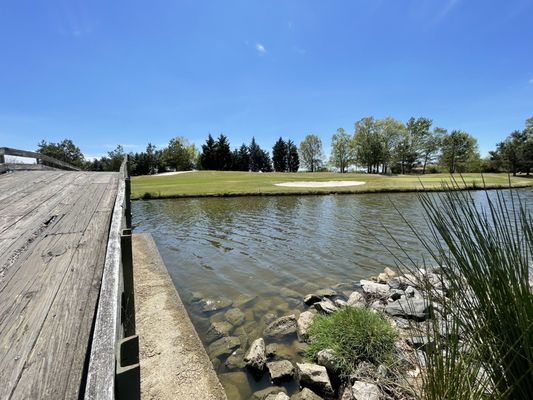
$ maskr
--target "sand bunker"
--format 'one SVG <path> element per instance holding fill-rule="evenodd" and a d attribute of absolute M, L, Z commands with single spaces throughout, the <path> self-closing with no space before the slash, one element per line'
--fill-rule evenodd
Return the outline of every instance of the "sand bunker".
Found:
<path fill-rule="evenodd" d="M 337 187 L 341 187 L 358 186 L 366 183 L 362 181 L 295 181 L 293 182 L 288 182 L 278 183 L 274 186 L 288 187 L 307 188 L 320 188 Z"/>

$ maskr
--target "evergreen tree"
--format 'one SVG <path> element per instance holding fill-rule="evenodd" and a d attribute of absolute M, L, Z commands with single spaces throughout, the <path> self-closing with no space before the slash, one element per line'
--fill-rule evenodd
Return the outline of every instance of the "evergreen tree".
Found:
<path fill-rule="evenodd" d="M 239 149 L 235 149 L 232 154 L 232 170 L 239 171 L 249 171 L 250 167 L 250 156 L 248 148 L 245 144 L 242 144 Z"/>
<path fill-rule="evenodd" d="M 273 147 L 272 152 L 272 159 L 274 171 L 279 172 L 286 172 L 288 169 L 288 147 L 286 142 L 280 137 Z"/>
<path fill-rule="evenodd" d="M 83 168 L 85 165 L 85 161 L 84 156 L 79 148 L 74 144 L 72 140 L 68 139 L 64 139 L 63 141 L 57 143 L 47 142 L 43 140 L 38 144 L 37 152 L 70 164 L 79 168 Z"/>
<path fill-rule="evenodd" d="M 200 165 L 202 169 L 207 170 L 213 170 L 217 169 L 216 160 L 216 145 L 215 141 L 211 135 L 209 134 L 205 144 L 202 147 L 202 152 L 200 156 Z"/>
<path fill-rule="evenodd" d="M 230 146 L 229 142 L 226 136 L 221 133 L 215 144 L 215 168 L 213 169 L 220 170 L 229 170 L 231 167 L 232 160 Z"/>
<path fill-rule="evenodd" d="M 254 136 L 248 148 L 250 158 L 249 169 L 254 172 L 262 171 L 264 172 L 268 172 L 272 171 L 272 167 L 270 158 L 269 153 L 260 148 L 260 146 L 256 142 Z"/>
<path fill-rule="evenodd" d="M 299 158 L 298 149 L 297 147 L 292 140 L 288 140 L 287 144 L 288 162 L 287 161 L 288 167 L 288 171 L 291 172 L 297 172 L 299 168 Z"/>

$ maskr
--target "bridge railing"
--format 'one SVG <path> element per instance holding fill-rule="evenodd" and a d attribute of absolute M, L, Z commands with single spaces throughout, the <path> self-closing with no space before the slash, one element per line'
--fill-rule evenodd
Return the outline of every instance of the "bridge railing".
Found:
<path fill-rule="evenodd" d="M 121 176 L 110 227 L 106 256 L 92 340 L 85 392 L 85 400 L 106 399 L 140 399 L 140 391 L 139 342 L 135 327 L 135 316 L 131 230 L 130 183 L 127 156 L 120 169 Z"/>
<path fill-rule="evenodd" d="M 8 147 L 0 147 L 0 173 L 10 170 L 36 170 L 57 169 L 76 170 L 80 170 L 79 168 L 65 162 L 40 153 L 10 148 Z M 19 157 L 32 158 L 36 160 L 37 164 L 17 163 L 5 163 L 5 155 L 10 156 L 15 156 Z"/>

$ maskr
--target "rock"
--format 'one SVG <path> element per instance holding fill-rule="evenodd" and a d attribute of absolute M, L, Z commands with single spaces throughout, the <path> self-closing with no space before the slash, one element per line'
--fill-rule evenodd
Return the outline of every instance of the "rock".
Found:
<path fill-rule="evenodd" d="M 282 387 L 269 387 L 264 389 L 254 392 L 252 396 L 252 400 L 266 400 L 266 398 L 270 395 L 279 395 L 277 394 L 282 393 L 286 394 L 286 389 Z"/>
<path fill-rule="evenodd" d="M 264 399 L 267 400 L 290 400 L 290 399 L 288 395 L 282 392 L 280 392 L 276 394 L 270 394 Z"/>
<path fill-rule="evenodd" d="M 393 301 L 400 299 L 403 296 L 401 295 L 405 295 L 405 291 L 398 289 L 391 289 L 390 292 L 390 298 Z"/>
<path fill-rule="evenodd" d="M 342 394 L 340 398 L 340 400 L 351 400 L 353 399 L 352 395 L 352 391 L 351 387 L 347 387 L 342 390 Z"/>
<path fill-rule="evenodd" d="M 347 307 L 347 302 L 341 299 L 335 299 L 334 304 L 339 308 Z"/>
<path fill-rule="evenodd" d="M 333 372 L 336 370 L 336 365 L 334 353 L 334 350 L 330 349 L 323 349 L 317 353 L 317 364 L 325 367 L 328 371 Z"/>
<path fill-rule="evenodd" d="M 413 297 L 420 298 L 422 297 L 418 291 L 414 287 L 410 286 L 409 286 L 404 290 L 406 297 Z"/>
<path fill-rule="evenodd" d="M 382 284 L 386 284 L 389 278 L 387 274 L 383 273 L 380 273 L 377 277 L 377 282 Z"/>
<path fill-rule="evenodd" d="M 304 298 L 303 300 L 306 305 L 312 305 L 317 302 L 321 301 L 322 298 L 319 296 L 315 294 L 307 294 Z"/>
<path fill-rule="evenodd" d="M 335 290 L 329 289 L 322 289 L 315 292 L 316 295 L 321 298 L 328 297 L 332 297 L 337 295 L 337 293 Z"/>
<path fill-rule="evenodd" d="M 350 294 L 350 295 L 347 301 L 347 305 L 351 307 L 364 307 L 366 303 L 365 302 L 364 296 L 360 293 L 356 291 L 355 291 Z"/>
<path fill-rule="evenodd" d="M 301 363 L 297 363 L 297 371 L 301 387 L 307 387 L 318 392 L 329 396 L 333 394 L 333 390 L 326 368 L 322 366 L 315 364 Z"/>
<path fill-rule="evenodd" d="M 264 332 L 264 336 L 278 338 L 297 332 L 297 321 L 295 315 L 291 314 L 277 319 L 271 323 L 265 328 Z"/>
<path fill-rule="evenodd" d="M 243 349 L 239 349 L 235 351 L 226 359 L 225 366 L 229 369 L 241 369 L 245 367 L 245 362 L 244 364 L 243 358 L 244 352 L 241 350 Z"/>
<path fill-rule="evenodd" d="M 226 392 L 228 399 L 241 398 L 241 394 L 239 393 L 239 389 L 243 390 L 248 393 L 243 397 L 248 397 L 250 393 L 248 378 L 246 372 L 230 372 L 219 375 L 220 381 L 224 388 Z"/>
<path fill-rule="evenodd" d="M 338 310 L 338 309 L 332 301 L 326 298 L 321 301 L 314 304 L 315 309 L 321 312 L 326 314 L 330 314 Z"/>
<path fill-rule="evenodd" d="M 263 370 L 266 362 L 265 345 L 263 338 L 259 338 L 254 341 L 251 346 L 244 358 L 244 361 L 247 367 L 258 370 Z"/>
<path fill-rule="evenodd" d="M 375 300 L 370 304 L 370 308 L 373 309 L 382 311 L 385 307 L 385 303 L 384 305 L 380 300 Z"/>
<path fill-rule="evenodd" d="M 294 345 L 294 347 L 296 354 L 302 357 L 304 357 L 307 353 L 310 345 L 304 342 L 296 342 Z"/>
<path fill-rule="evenodd" d="M 403 284 L 400 278 L 401 277 L 397 277 L 390 279 L 388 282 L 389 287 L 392 289 L 402 290 L 406 288 L 407 285 Z"/>
<path fill-rule="evenodd" d="M 297 321 L 297 330 L 299 337 L 303 339 L 307 337 L 307 333 L 312 323 L 315 316 L 314 312 L 309 311 L 305 311 L 300 314 L 300 315 Z"/>
<path fill-rule="evenodd" d="M 366 280 L 361 280 L 361 285 L 365 294 L 377 297 L 385 298 L 389 297 L 389 292 L 390 288 L 387 284 L 382 284 Z"/>
<path fill-rule="evenodd" d="M 294 355 L 294 351 L 293 353 L 292 347 L 285 344 L 277 343 L 272 343 L 268 345 L 267 344 L 265 352 L 268 358 L 281 359 L 291 359 Z"/>
<path fill-rule="evenodd" d="M 224 321 L 222 322 L 215 322 L 211 324 L 206 334 L 205 338 L 208 343 L 210 343 L 216 340 L 229 335 L 234 327 L 229 323 Z"/>
<path fill-rule="evenodd" d="M 285 297 L 289 298 L 300 299 L 302 295 L 294 290 L 284 287 L 280 289 L 279 293 L 281 297 Z"/>
<path fill-rule="evenodd" d="M 290 361 L 285 360 L 270 362 L 266 364 L 269 371 L 270 377 L 273 382 L 276 382 L 285 379 L 291 378 L 294 373 L 294 367 Z"/>
<path fill-rule="evenodd" d="M 393 278 L 397 276 L 397 273 L 395 271 L 388 267 L 385 267 L 384 272 L 389 278 Z"/>
<path fill-rule="evenodd" d="M 262 318 L 263 323 L 266 325 L 268 325 L 277 319 L 277 315 L 273 313 L 266 313 Z"/>
<path fill-rule="evenodd" d="M 380 396 L 380 392 L 378 386 L 374 384 L 370 383 L 366 383 L 361 381 L 355 381 L 352 387 L 352 395 L 354 400 L 379 400 Z"/>
<path fill-rule="evenodd" d="M 410 321 L 404 318 L 395 318 L 394 320 L 395 322 L 397 327 L 401 329 L 408 329 L 410 326 Z"/>
<path fill-rule="evenodd" d="M 423 348 L 430 343 L 428 337 L 424 336 L 410 336 L 405 339 L 407 344 L 412 347 L 416 349 L 421 349 Z"/>
<path fill-rule="evenodd" d="M 309 389 L 308 388 L 304 388 L 299 392 L 291 396 L 290 400 L 324 400 L 319 396 Z"/>
<path fill-rule="evenodd" d="M 244 314 L 240 309 L 236 308 L 229 309 L 231 310 L 226 311 L 224 315 L 225 319 L 235 327 L 239 326 L 244 322 L 244 318 L 245 318 Z"/>
<path fill-rule="evenodd" d="M 423 299 L 411 298 L 409 299 L 401 299 L 393 302 L 387 305 L 384 310 L 388 314 L 393 316 L 397 316 L 410 319 L 425 320 L 429 315 L 429 306 Z"/>
<path fill-rule="evenodd" d="M 220 357 L 220 356 L 232 354 L 231 353 L 240 346 L 240 339 L 237 337 L 231 336 L 229 337 L 224 337 L 213 342 L 208 348 L 208 352 L 212 358 Z"/>
<path fill-rule="evenodd" d="M 257 299 L 257 295 L 253 295 L 241 294 L 234 299 L 233 304 L 235 307 L 239 307 L 239 308 L 245 305 L 247 305 Z"/>
<path fill-rule="evenodd" d="M 206 299 L 202 299 L 199 301 L 202 311 L 207 312 L 217 311 L 228 307 L 232 305 L 232 301 L 230 299 L 224 298 L 208 298 Z"/>

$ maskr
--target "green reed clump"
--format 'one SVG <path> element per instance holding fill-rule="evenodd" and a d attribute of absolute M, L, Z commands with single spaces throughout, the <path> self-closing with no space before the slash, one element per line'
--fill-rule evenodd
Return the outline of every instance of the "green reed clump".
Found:
<path fill-rule="evenodd" d="M 326 349 L 333 349 L 337 371 L 342 375 L 348 375 L 356 370 L 358 364 L 364 361 L 377 365 L 391 361 L 395 351 L 396 332 L 381 314 L 373 312 L 365 308 L 356 308 L 346 307 L 328 316 L 320 315 L 316 316 L 309 330 L 310 346 L 307 355 L 314 360 L 320 351 Z"/>
<path fill-rule="evenodd" d="M 430 297 L 429 301 L 440 308 L 440 317 L 433 320 L 426 333 L 435 346 L 425 354 L 425 369 L 422 396 L 427 399 L 530 399 L 533 392 L 533 295 L 529 281 L 531 257 L 533 253 L 533 222 L 531 216 L 516 194 L 512 192 L 507 200 L 501 192 L 492 197 L 488 193 L 481 204 L 475 203 L 471 193 L 459 191 L 455 182 L 445 193 L 439 196 L 420 195 L 421 203 L 426 213 L 431 235 L 423 237 L 412 227 L 413 231 L 441 268 L 441 275 L 448 288 L 448 295 L 435 294 Z M 438 324 L 444 324 L 449 332 L 443 336 Z M 400 266 L 416 274 L 414 265 L 404 265 Z"/>

